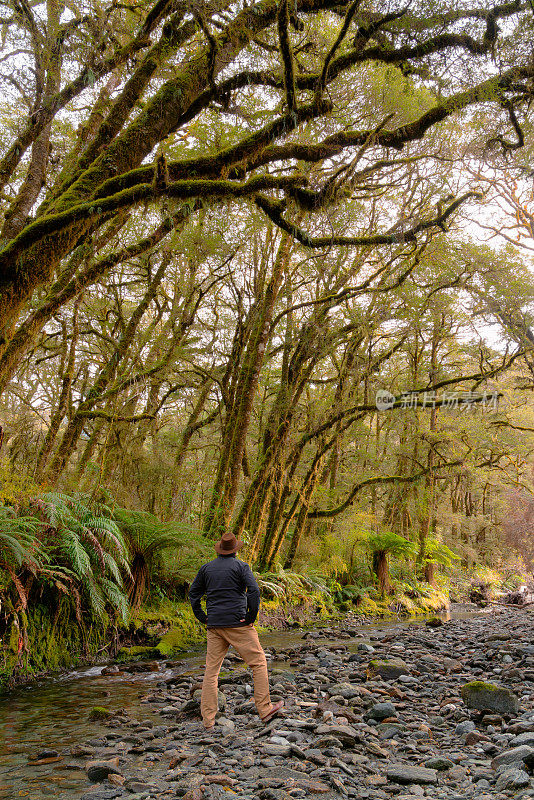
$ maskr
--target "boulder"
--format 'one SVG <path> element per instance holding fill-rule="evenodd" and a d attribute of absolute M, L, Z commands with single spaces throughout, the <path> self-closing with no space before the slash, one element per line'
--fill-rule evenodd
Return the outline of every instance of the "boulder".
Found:
<path fill-rule="evenodd" d="M 89 780 L 93 782 L 100 782 L 106 779 L 111 774 L 121 775 L 122 773 L 119 767 L 119 759 L 117 757 L 107 761 L 91 761 L 86 764 L 86 769 Z"/>
<path fill-rule="evenodd" d="M 498 792 L 523 788 L 529 786 L 530 782 L 529 776 L 523 769 L 511 768 L 502 772 L 497 779 L 495 787 Z"/>
<path fill-rule="evenodd" d="M 410 671 L 406 663 L 401 658 L 390 658 L 392 659 L 384 660 L 374 659 L 369 662 L 368 667 L 368 674 L 372 677 L 379 675 L 386 680 L 390 680 L 398 678 L 401 675 L 409 674 Z"/>
<path fill-rule="evenodd" d="M 483 711 L 487 711 L 500 714 L 516 714 L 519 709 L 519 701 L 516 695 L 510 690 L 487 682 L 479 681 L 472 681 L 462 686 L 461 691 L 461 697 L 468 708 Z"/>
<path fill-rule="evenodd" d="M 412 766 L 403 764 L 396 764 L 389 767 L 387 771 L 387 777 L 388 781 L 404 785 L 415 784 L 437 784 L 437 774 L 436 770 L 423 767 Z"/>
<path fill-rule="evenodd" d="M 522 762 L 530 764 L 534 763 L 534 748 L 527 745 L 521 745 L 505 751 L 501 753 L 492 760 L 491 765 L 493 769 L 498 770 L 504 766 L 521 764 Z"/>

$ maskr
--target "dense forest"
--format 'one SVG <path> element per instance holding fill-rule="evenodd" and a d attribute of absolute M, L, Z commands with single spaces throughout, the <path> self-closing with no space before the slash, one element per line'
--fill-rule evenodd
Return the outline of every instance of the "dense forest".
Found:
<path fill-rule="evenodd" d="M 108 621 L 146 603 L 178 598 L 222 531 L 229 529 L 248 544 L 244 554 L 274 596 L 287 586 L 334 591 L 346 599 L 360 587 L 374 587 L 375 596 L 446 587 L 446 574 L 524 579 L 534 554 L 531 538 L 534 456 L 533 254 L 534 222 L 532 103 L 534 96 L 534 16 L 530 3 L 352 1 L 307 0 L 86 2 L 9 0 L 2 4 L 0 311 L 0 630 L 19 654 L 27 650 L 33 612 L 44 605 L 81 622 L 96 615 Z"/>

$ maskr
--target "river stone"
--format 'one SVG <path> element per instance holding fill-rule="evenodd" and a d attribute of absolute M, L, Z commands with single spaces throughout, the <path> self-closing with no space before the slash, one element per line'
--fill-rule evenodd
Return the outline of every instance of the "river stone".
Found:
<path fill-rule="evenodd" d="M 358 686 L 351 684 L 347 682 L 343 682 L 328 687 L 328 693 L 331 697 L 336 695 L 340 696 L 345 699 L 351 699 L 360 695 L 360 689 Z"/>
<path fill-rule="evenodd" d="M 383 660 L 375 659 L 370 661 L 368 665 L 368 673 L 371 677 L 378 675 L 387 680 L 395 679 L 404 674 L 409 674 L 409 669 L 406 663 L 401 658 L 392 658 L 387 660 Z"/>
<path fill-rule="evenodd" d="M 160 791 L 159 787 L 153 784 L 141 780 L 131 779 L 125 782 L 124 786 L 128 791 L 128 792 L 137 794 L 144 793 L 156 793 Z"/>
<path fill-rule="evenodd" d="M 429 769 L 437 770 L 438 771 L 443 771 L 451 769 L 455 764 L 449 759 L 441 756 L 437 756 L 431 758 L 424 762 L 424 766 Z"/>
<path fill-rule="evenodd" d="M 527 745 L 534 748 L 534 731 L 527 732 L 521 733 L 510 740 L 510 745 L 517 746 L 523 745 Z"/>
<path fill-rule="evenodd" d="M 514 714 L 518 712 L 519 708 L 519 701 L 516 695 L 508 689 L 503 687 L 499 687 L 493 684 L 481 681 L 472 681 L 462 686 L 461 691 L 461 697 L 468 708 L 483 711 L 488 711 L 503 714 Z"/>
<path fill-rule="evenodd" d="M 327 737 L 332 736 L 341 741 L 346 746 L 352 746 L 357 742 L 361 741 L 361 737 L 357 730 L 350 725 L 336 724 L 322 724 L 317 727 L 316 732 L 319 736 Z"/>
<path fill-rule="evenodd" d="M 332 789 L 325 783 L 316 779 L 302 777 L 296 780 L 294 784 L 295 788 L 300 788 L 308 793 L 319 794 L 328 794 Z"/>
<path fill-rule="evenodd" d="M 45 749 L 47 750 L 42 750 L 37 753 L 35 757 L 35 760 L 47 759 L 51 758 L 55 758 L 59 757 L 59 751 L 52 749 Z"/>
<path fill-rule="evenodd" d="M 491 763 L 492 768 L 496 770 L 506 765 L 515 764 L 522 762 L 532 763 L 534 759 L 534 748 L 527 745 L 521 745 L 505 751 L 494 758 Z"/>
<path fill-rule="evenodd" d="M 381 702 L 373 705 L 369 710 L 366 715 L 367 718 L 379 721 L 379 722 L 387 718 L 396 716 L 396 709 L 392 702 Z"/>
<path fill-rule="evenodd" d="M 108 787 L 110 788 L 102 788 L 92 791 L 81 796 L 80 800 L 113 800 L 119 797 L 124 797 L 125 793 L 122 788 Z"/>
<path fill-rule="evenodd" d="M 122 773 L 119 767 L 119 760 L 118 757 L 107 761 L 91 761 L 86 764 L 86 769 L 89 780 L 96 782 L 100 782 L 106 779 L 109 774 L 116 774 L 121 775 Z"/>
<path fill-rule="evenodd" d="M 523 769 L 511 768 L 502 772 L 497 779 L 495 786 L 497 791 L 505 791 L 507 790 L 523 788 L 529 785 L 530 781 L 529 776 Z"/>
<path fill-rule="evenodd" d="M 264 743 L 262 746 L 262 750 L 268 755 L 286 757 L 291 755 L 292 749 L 290 744 L 286 745 L 279 744 L 273 743 Z"/>
<path fill-rule="evenodd" d="M 437 784 L 437 774 L 436 770 L 423 767 L 412 766 L 403 764 L 394 764 L 389 767 L 386 774 L 388 781 L 405 785 L 412 784 Z"/>
<path fill-rule="evenodd" d="M 466 720 L 461 722 L 456 726 L 455 731 L 456 736 L 464 736 L 469 733 L 476 730 L 475 723 L 471 720 Z"/>

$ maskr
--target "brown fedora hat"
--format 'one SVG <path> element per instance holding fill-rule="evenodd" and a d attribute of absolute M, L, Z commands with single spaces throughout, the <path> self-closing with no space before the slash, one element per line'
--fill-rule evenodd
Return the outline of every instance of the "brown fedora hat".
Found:
<path fill-rule="evenodd" d="M 216 552 L 221 555 L 229 555 L 235 553 L 243 547 L 244 543 L 243 541 L 239 541 L 232 533 L 224 533 L 220 541 L 214 544 Z"/>

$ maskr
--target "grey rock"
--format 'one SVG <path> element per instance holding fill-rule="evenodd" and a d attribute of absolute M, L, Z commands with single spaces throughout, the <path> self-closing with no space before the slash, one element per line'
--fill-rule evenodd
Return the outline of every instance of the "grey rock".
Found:
<path fill-rule="evenodd" d="M 476 727 L 473 721 L 469 720 L 464 720 L 466 721 L 461 722 L 456 726 L 455 731 L 456 736 L 463 736 L 471 732 L 476 730 Z"/>
<path fill-rule="evenodd" d="M 493 759 L 491 763 L 492 768 L 496 770 L 506 765 L 515 764 L 527 761 L 531 763 L 534 757 L 534 748 L 527 745 L 520 745 L 520 746 L 504 751 Z"/>
<path fill-rule="evenodd" d="M 224 717 L 219 717 L 216 721 L 216 725 L 221 727 L 225 731 L 229 732 L 235 730 L 235 725 L 234 721 L 228 718 Z"/>
<path fill-rule="evenodd" d="M 369 710 L 366 715 L 367 718 L 381 721 L 387 718 L 396 716 L 396 709 L 392 702 L 381 702 L 373 705 Z"/>
<path fill-rule="evenodd" d="M 111 774 L 115 774 L 122 775 L 121 770 L 113 763 L 105 761 L 94 761 L 88 763 L 86 767 L 88 777 L 90 781 L 96 782 L 100 782 L 106 779 Z"/>
<path fill-rule="evenodd" d="M 146 793 L 148 794 L 158 792 L 160 791 L 159 787 L 153 784 L 148 783 L 144 781 L 132 779 L 125 782 L 124 787 L 130 792 L 138 794 L 142 793 Z"/>
<path fill-rule="evenodd" d="M 86 793 L 81 796 L 80 800 L 113 800 L 119 797 L 123 797 L 128 794 L 121 788 L 109 787 L 111 788 L 103 788 Z"/>
<path fill-rule="evenodd" d="M 425 761 L 424 766 L 429 769 L 440 771 L 445 771 L 450 769 L 455 765 L 450 759 L 440 756 L 436 756 Z"/>
<path fill-rule="evenodd" d="M 517 696 L 510 690 L 506 688 L 497 686 L 493 684 L 481 681 L 473 681 L 462 686 L 461 691 L 461 696 L 464 702 L 469 708 L 484 711 L 489 711 L 501 714 L 516 714 L 519 708 L 519 701 Z"/>
<path fill-rule="evenodd" d="M 512 768 L 504 771 L 500 774 L 496 782 L 495 787 L 497 791 L 506 791 L 506 790 L 523 788 L 530 785 L 530 781 L 529 776 L 523 769 Z"/>
<path fill-rule="evenodd" d="M 334 737 L 340 741 L 346 746 L 353 746 L 357 741 L 361 741 L 361 737 L 357 730 L 350 725 L 338 724 L 322 724 L 317 727 L 316 732 L 319 736 L 327 737 L 330 736 Z"/>
<path fill-rule="evenodd" d="M 534 731 L 521 733 L 516 736 L 510 740 L 510 744 L 514 746 L 527 745 L 534 748 Z"/>
<path fill-rule="evenodd" d="M 437 774 L 436 770 L 423 767 L 412 766 L 403 764 L 396 764 L 390 766 L 387 771 L 387 777 L 388 781 L 405 785 L 414 784 L 437 784 Z"/>
<path fill-rule="evenodd" d="M 401 674 L 409 674 L 410 671 L 405 661 L 399 658 L 391 658 L 387 660 L 382 660 L 376 659 L 369 662 L 368 667 L 368 671 L 370 675 L 378 675 L 387 680 L 398 678 Z"/>
<path fill-rule="evenodd" d="M 54 749 L 46 749 L 38 752 L 35 757 L 37 760 L 49 758 L 55 758 L 59 756 L 59 752 Z"/>
<path fill-rule="evenodd" d="M 328 687 L 328 692 L 330 696 L 340 696 L 345 699 L 351 699 L 360 695 L 360 690 L 358 686 L 351 684 L 347 682 L 338 683 Z"/>
<path fill-rule="evenodd" d="M 291 755 L 292 749 L 291 744 L 284 745 L 278 744 L 272 744 L 267 742 L 262 745 L 262 749 L 265 754 L 272 756 L 277 756 L 286 757 Z"/>

